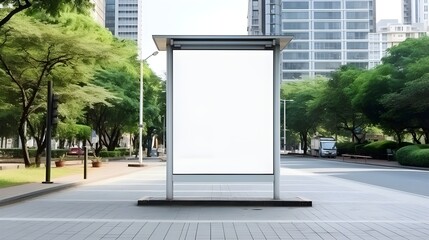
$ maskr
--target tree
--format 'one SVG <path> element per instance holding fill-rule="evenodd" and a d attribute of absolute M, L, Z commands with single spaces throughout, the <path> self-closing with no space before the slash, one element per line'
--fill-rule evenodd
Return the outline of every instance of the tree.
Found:
<path fill-rule="evenodd" d="M 309 137 L 312 132 L 314 133 L 318 125 L 321 121 L 321 110 L 315 106 L 315 102 L 320 95 L 326 85 L 326 79 L 321 78 L 313 80 L 309 80 L 295 83 L 283 84 L 282 87 L 282 99 L 291 99 L 295 100 L 287 105 L 287 117 L 288 129 L 298 133 L 302 144 L 303 144 L 304 154 L 307 154 L 306 150 L 308 147 Z"/>
<path fill-rule="evenodd" d="M 11 20 L 13 16 L 28 9 L 33 8 L 33 11 L 41 11 L 52 16 L 56 16 L 60 15 L 61 10 L 67 7 L 71 7 L 75 9 L 80 12 L 87 12 L 91 5 L 92 5 L 90 0 L 0 0 L 0 4 L 2 4 L 5 6 L 11 6 L 1 9 L 0 28 L 2 28 L 5 24 Z"/>
<path fill-rule="evenodd" d="M 100 70 L 94 77 L 96 84 L 109 90 L 116 97 L 110 100 L 108 105 L 101 103 L 97 104 L 92 107 L 87 109 L 87 119 L 100 136 L 100 143 L 101 143 L 96 151 L 97 155 L 103 146 L 104 146 L 110 151 L 114 150 L 118 145 L 120 139 L 125 128 L 133 126 L 138 122 L 138 112 L 139 108 L 138 103 L 139 95 L 138 78 L 136 72 L 128 72 L 123 69 L 111 69 L 107 70 Z"/>
<path fill-rule="evenodd" d="M 97 31 L 93 33 L 78 31 L 71 31 L 63 26 L 42 23 L 32 18 L 24 16 L 20 16 L 13 19 L 8 27 L 0 28 L 0 80 L 3 86 L 9 90 L 8 102 L 15 106 L 20 106 L 18 126 L 18 132 L 23 149 L 24 161 L 26 166 L 31 165 L 26 144 L 27 138 L 26 126 L 37 142 L 36 165 L 40 165 L 40 156 L 46 146 L 46 138 L 45 134 L 46 124 L 45 118 L 46 108 L 46 98 L 47 80 L 54 81 L 54 88 L 60 89 L 60 100 L 62 104 L 67 97 L 77 99 L 84 104 L 103 101 L 107 95 L 103 89 L 90 84 L 89 81 L 98 59 L 106 58 L 110 48 L 110 44 L 103 44 L 93 36 Z M 76 93 L 86 94 L 77 98 Z M 97 92 L 98 96 L 90 97 Z"/>
<path fill-rule="evenodd" d="M 353 86 L 353 82 L 359 77 L 363 70 L 360 70 L 350 66 L 343 66 L 332 74 L 332 79 L 328 82 L 326 87 L 318 102 L 317 109 L 323 109 L 324 126 L 335 131 L 340 130 L 348 131 L 359 144 L 363 138 L 360 134 L 368 123 L 368 121 L 361 111 L 360 111 L 352 105 L 352 100 L 354 95 Z"/>

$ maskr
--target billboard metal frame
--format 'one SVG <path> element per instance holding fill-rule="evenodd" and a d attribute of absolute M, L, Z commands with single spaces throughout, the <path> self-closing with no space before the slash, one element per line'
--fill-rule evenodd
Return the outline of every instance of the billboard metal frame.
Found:
<path fill-rule="evenodd" d="M 222 36 L 178 35 L 154 35 L 153 39 L 159 51 L 167 51 L 167 82 L 166 86 L 167 100 L 167 123 L 166 136 L 167 140 L 166 199 L 173 200 L 174 196 L 174 182 L 273 182 L 273 199 L 277 200 L 280 199 L 280 84 L 281 80 L 280 76 L 281 52 L 293 38 L 286 36 L 234 36 L 228 35 Z M 273 136 L 273 174 L 173 174 L 173 149 L 174 147 L 173 136 L 173 54 L 174 50 L 269 50 L 273 51 Z"/>

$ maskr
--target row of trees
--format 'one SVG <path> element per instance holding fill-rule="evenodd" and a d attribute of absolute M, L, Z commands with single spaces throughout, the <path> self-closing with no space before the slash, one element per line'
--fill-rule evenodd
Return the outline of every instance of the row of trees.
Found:
<path fill-rule="evenodd" d="M 358 143 L 363 140 L 364 133 L 375 127 L 381 129 L 386 134 L 394 136 L 398 142 L 403 141 L 404 135 L 409 133 L 415 143 L 429 142 L 429 37 L 424 37 L 417 39 L 409 39 L 389 49 L 387 56 L 382 59 L 382 64 L 371 70 L 358 69 L 351 66 L 343 66 L 332 74 L 330 79 L 321 78 L 305 81 L 286 84 L 282 85 L 282 99 L 295 99 L 287 105 L 287 118 L 288 128 L 297 136 L 307 150 L 308 137 L 316 133 L 329 135 L 352 136 Z"/>
<path fill-rule="evenodd" d="M 59 111 L 61 119 L 55 134 L 63 147 L 65 140 L 75 139 L 88 140 L 92 128 L 100 135 L 100 143 L 96 153 L 103 147 L 113 151 L 124 132 L 137 132 L 139 105 L 139 63 L 137 59 L 137 48 L 135 42 L 117 39 L 107 30 L 97 24 L 88 16 L 75 11 L 70 7 L 63 11 L 60 16 L 46 15 L 46 10 L 34 11 L 26 11 L 27 15 L 19 14 L 8 20 L 7 24 L 0 27 L 0 99 L 0 137 L 19 136 L 26 166 L 32 165 L 26 144 L 28 137 L 34 138 L 37 144 L 35 164 L 40 165 L 41 156 L 46 147 L 46 105 L 48 80 L 53 82 L 55 94 L 59 95 L 60 102 Z M 161 115 L 165 107 L 162 102 L 164 86 L 162 82 L 147 66 L 144 73 L 145 89 L 144 127 L 147 139 L 151 139 L 153 133 L 162 129 Z M 8 8 L 1 11 L 2 16 L 7 15 Z M 58 1 L 67 3 L 76 1 Z"/>

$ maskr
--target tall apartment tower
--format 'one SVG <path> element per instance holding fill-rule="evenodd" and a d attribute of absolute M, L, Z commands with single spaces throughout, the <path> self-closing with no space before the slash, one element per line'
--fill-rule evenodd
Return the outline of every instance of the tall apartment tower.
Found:
<path fill-rule="evenodd" d="M 429 13 L 428 8 L 428 0 L 402 0 L 402 14 L 403 22 L 404 24 L 425 23 L 423 24 L 429 25 L 428 14 Z"/>
<path fill-rule="evenodd" d="M 105 25 L 116 37 L 124 39 L 128 39 L 136 41 L 139 47 L 141 43 L 142 37 L 141 27 L 142 23 L 142 1 L 138 0 L 106 0 L 106 15 L 105 19 L 106 23 Z"/>
<path fill-rule="evenodd" d="M 328 76 L 342 65 L 351 64 L 361 68 L 369 68 L 369 33 L 376 31 L 375 0 L 249 0 L 248 23 L 248 35 L 285 35 L 292 36 L 293 40 L 283 52 L 282 80 L 295 80 L 319 75 Z"/>

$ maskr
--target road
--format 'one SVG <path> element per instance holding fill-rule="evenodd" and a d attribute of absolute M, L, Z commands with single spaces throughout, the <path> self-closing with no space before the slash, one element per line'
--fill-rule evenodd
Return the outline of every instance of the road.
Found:
<path fill-rule="evenodd" d="M 282 167 L 286 167 L 299 170 L 318 174 L 327 175 L 339 178 L 351 180 L 359 182 L 383 187 L 406 192 L 425 196 L 429 196 L 429 171 L 419 170 L 414 170 L 402 168 L 393 168 L 344 162 L 332 160 L 324 160 L 316 158 L 292 157 L 284 157 L 281 162 Z"/>

